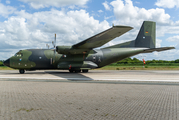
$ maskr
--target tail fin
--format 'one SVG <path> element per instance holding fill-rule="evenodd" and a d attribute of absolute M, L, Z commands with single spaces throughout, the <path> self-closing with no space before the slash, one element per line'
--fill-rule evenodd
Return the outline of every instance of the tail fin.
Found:
<path fill-rule="evenodd" d="M 151 21 L 144 21 L 140 30 L 136 39 L 135 40 L 135 47 L 143 47 L 150 48 L 154 48 L 156 47 L 155 43 L 156 45 L 156 23 Z"/>

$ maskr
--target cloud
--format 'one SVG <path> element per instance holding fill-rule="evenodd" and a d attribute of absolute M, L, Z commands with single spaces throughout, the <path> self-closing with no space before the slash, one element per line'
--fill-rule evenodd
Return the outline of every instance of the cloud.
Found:
<path fill-rule="evenodd" d="M 131 33 L 127 36 L 128 35 L 125 35 L 120 38 L 126 39 L 124 38 L 133 39 L 136 37 L 136 36 L 144 20 L 145 21 L 155 21 L 157 25 L 157 37 L 163 36 L 167 33 L 171 34 L 175 33 L 175 34 L 179 33 L 179 22 L 175 22 L 175 23 L 169 18 L 171 18 L 169 14 L 166 13 L 164 9 L 160 8 L 150 9 L 140 8 L 136 6 L 134 6 L 132 1 L 130 0 L 115 0 L 110 3 L 110 4 L 113 10 L 114 14 L 116 18 L 113 22 L 116 25 L 125 25 L 134 27 L 135 28 L 128 33 Z M 131 37 L 129 38 L 128 36 L 129 36 Z"/>
<path fill-rule="evenodd" d="M 25 8 L 25 5 L 20 5 L 20 7 Z"/>
<path fill-rule="evenodd" d="M 125 24 L 131 25 L 138 26 L 145 20 L 149 20 L 156 21 L 158 23 L 165 24 L 169 24 L 170 20 L 170 15 L 165 13 L 165 10 L 163 9 L 158 8 L 154 9 L 149 9 L 141 8 L 134 6 L 132 1 L 130 0 L 124 0 L 126 1 L 120 0 L 115 0 L 110 3 L 110 5 L 112 5 L 114 13 L 118 21 L 120 21 L 120 23 Z"/>
<path fill-rule="evenodd" d="M 171 19 L 170 15 L 165 12 L 165 9 L 159 8 L 155 8 L 150 9 L 140 8 L 136 6 L 134 6 L 132 1 L 130 0 L 115 0 L 109 3 L 109 4 L 113 10 L 114 14 L 116 18 L 117 19 L 112 22 L 116 25 L 125 25 L 134 27 L 135 28 L 122 36 L 112 41 L 113 43 L 118 44 L 119 40 L 121 42 L 125 42 L 129 40 L 134 40 L 138 33 L 143 21 L 155 21 L 157 25 L 157 37 L 165 36 L 167 34 L 179 34 L 179 22 L 173 22 Z M 169 58 L 165 56 L 170 56 L 170 59 L 175 59 L 176 55 L 176 50 L 175 50 L 171 50 L 169 51 L 158 53 L 155 52 L 150 54 L 146 54 L 147 57 L 148 55 L 147 59 L 169 59 Z M 157 38 L 156 41 L 156 47 L 161 47 L 164 43 L 165 45 L 165 41 L 160 39 L 161 38 Z M 171 51 L 172 51 L 172 55 L 171 52 Z"/>
<path fill-rule="evenodd" d="M 52 6 L 57 7 L 69 6 L 74 5 L 82 6 L 86 4 L 89 0 L 19 0 L 19 1 L 27 3 L 29 3 L 30 6 L 36 9 L 48 7 Z"/>
<path fill-rule="evenodd" d="M 145 21 L 155 21 L 157 24 L 157 37 L 165 35 L 165 33 L 169 32 L 168 29 L 174 29 L 174 28 L 170 26 L 173 24 L 171 20 L 170 19 L 170 15 L 166 13 L 164 9 L 157 8 L 155 9 L 150 9 L 140 8 L 136 6 L 134 6 L 132 1 L 130 0 L 115 0 L 108 4 L 110 4 L 112 9 L 113 9 L 114 15 L 116 19 L 112 21 L 115 25 L 125 25 L 134 27 L 134 29 L 130 31 L 131 32 L 125 34 L 119 38 L 115 39 L 114 42 L 117 41 L 119 41 L 126 40 L 126 41 L 135 39 L 144 20 Z M 178 28 L 176 27 L 175 27 L 176 29 Z M 167 25 L 167 30 L 166 28 Z M 175 31 L 176 33 L 176 30 Z M 158 32 L 159 31 L 161 32 Z"/>
<path fill-rule="evenodd" d="M 113 18 L 114 16 L 105 17 L 107 16 L 104 17 L 105 20 Z"/>
<path fill-rule="evenodd" d="M 101 22 L 98 21 L 100 20 L 96 20 L 91 16 L 84 10 L 73 10 L 66 12 L 62 10 L 61 11 L 54 9 L 49 10 L 51 11 L 36 12 L 32 14 L 29 13 L 24 10 L 18 11 L 15 12 L 16 16 L 9 17 L 8 20 L 4 21 L 5 22 L 0 22 L 0 41 L 1 43 L 0 48 L 3 49 L 7 49 L 11 48 L 12 51 L 4 58 L 9 58 L 12 52 L 14 52 L 13 55 L 19 49 L 45 48 L 47 43 L 52 47 L 51 43 L 54 39 L 54 35 L 56 32 L 57 36 L 57 45 L 71 45 L 75 44 L 92 36 L 109 28 L 109 23 L 105 20 Z M 2 59 L 2 56 L 0 56 L 0 59 Z"/>
<path fill-rule="evenodd" d="M 168 8 L 172 8 L 177 7 L 178 9 L 179 5 L 179 0 L 156 0 L 158 1 L 154 4 L 157 5 L 159 7 Z"/>
<path fill-rule="evenodd" d="M 104 12 L 102 10 L 98 10 L 99 14 L 100 13 Z"/>
<path fill-rule="evenodd" d="M 167 41 L 172 42 L 179 42 L 179 35 L 175 36 L 174 36 L 167 38 Z"/>
<path fill-rule="evenodd" d="M 176 43 L 175 47 L 178 51 L 179 49 L 179 35 L 175 35 L 177 36 L 173 36 L 166 39 L 169 43 L 170 42 Z"/>
<path fill-rule="evenodd" d="M 8 0 L 6 0 L 6 4 L 10 4 L 10 1 Z"/>
<path fill-rule="evenodd" d="M 0 4 L 0 16 L 2 16 L 6 18 L 9 17 L 7 16 L 14 13 L 15 10 L 16 12 L 16 8 L 10 6 L 6 6 L 1 3 Z"/>
<path fill-rule="evenodd" d="M 140 2 L 136 1 L 135 2 L 136 4 L 140 4 Z"/>
<path fill-rule="evenodd" d="M 105 10 L 111 11 L 109 10 L 111 10 L 110 6 L 109 6 L 107 1 L 103 2 L 105 3 L 102 3 L 105 8 Z"/>
<path fill-rule="evenodd" d="M 162 40 L 158 39 L 156 39 L 156 46 L 157 48 L 161 47 Z"/>

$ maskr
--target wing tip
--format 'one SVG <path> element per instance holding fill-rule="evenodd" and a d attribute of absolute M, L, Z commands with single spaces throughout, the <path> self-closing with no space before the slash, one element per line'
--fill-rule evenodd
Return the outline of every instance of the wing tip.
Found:
<path fill-rule="evenodd" d="M 115 28 L 128 28 L 133 29 L 133 27 L 129 26 L 116 25 L 112 27 Z"/>

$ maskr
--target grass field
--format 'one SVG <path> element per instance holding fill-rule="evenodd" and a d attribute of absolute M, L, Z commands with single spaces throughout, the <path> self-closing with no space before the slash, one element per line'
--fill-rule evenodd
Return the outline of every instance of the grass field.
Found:
<path fill-rule="evenodd" d="M 98 70 L 179 70 L 179 66 L 144 66 L 146 67 L 140 66 L 105 66 L 105 67 L 97 69 Z M 12 70 L 14 69 L 4 66 L 0 66 L 0 70 Z"/>
<path fill-rule="evenodd" d="M 98 69 L 101 70 L 179 70 L 179 66 L 143 66 L 145 67 L 141 66 L 105 66 L 105 67 Z"/>
<path fill-rule="evenodd" d="M 12 70 L 14 69 L 4 66 L 0 66 L 0 70 Z"/>

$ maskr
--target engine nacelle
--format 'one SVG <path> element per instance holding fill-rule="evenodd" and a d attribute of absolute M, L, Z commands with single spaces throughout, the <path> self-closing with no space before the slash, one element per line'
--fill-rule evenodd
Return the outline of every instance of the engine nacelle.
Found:
<path fill-rule="evenodd" d="M 60 54 L 82 54 L 86 53 L 89 49 L 75 49 L 71 47 L 73 46 L 56 46 L 56 52 L 58 52 Z"/>

